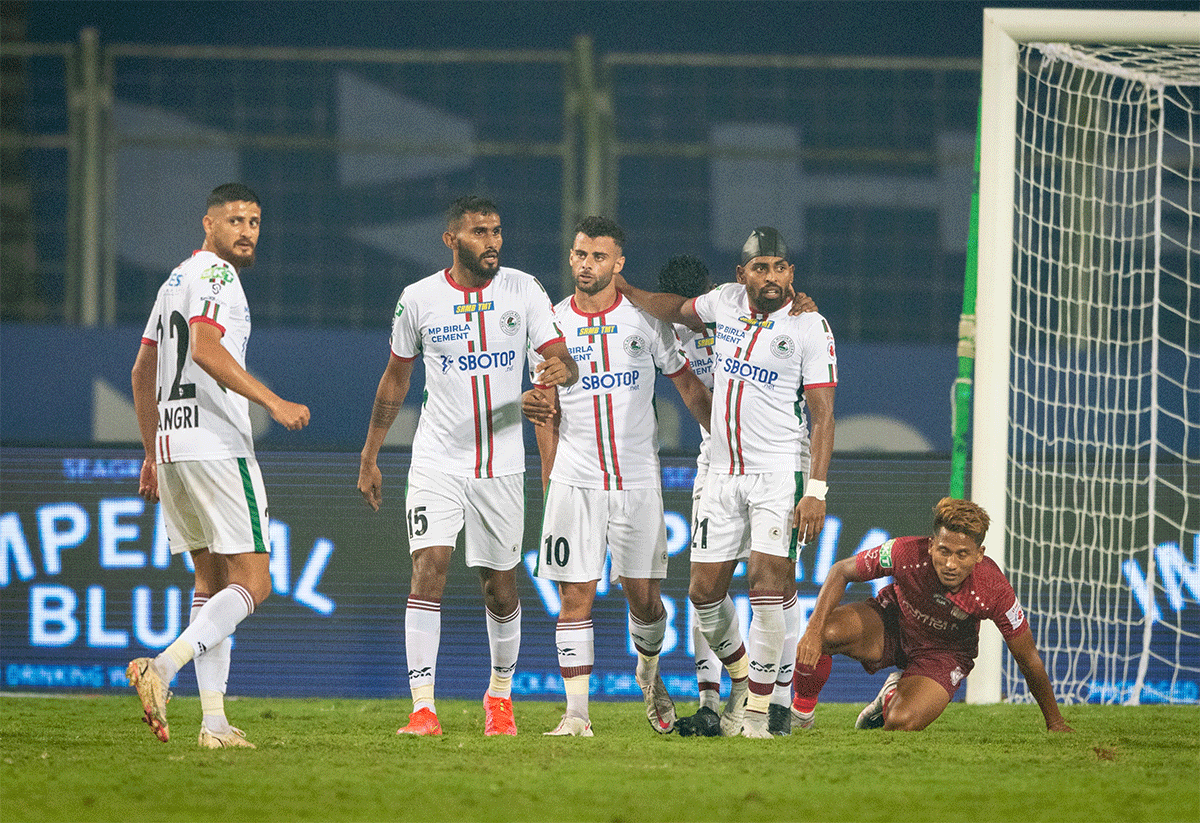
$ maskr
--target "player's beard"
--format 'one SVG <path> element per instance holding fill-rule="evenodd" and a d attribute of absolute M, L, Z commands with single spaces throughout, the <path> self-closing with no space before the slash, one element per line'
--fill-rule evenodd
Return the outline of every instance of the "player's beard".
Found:
<path fill-rule="evenodd" d="M 771 314 L 783 307 L 790 299 L 786 289 L 782 290 L 781 295 L 777 298 L 763 298 L 761 289 L 755 294 L 751 295 L 752 301 L 756 311 L 765 314 Z"/>
<path fill-rule="evenodd" d="M 255 262 L 255 257 L 256 247 L 252 245 L 248 252 L 243 251 L 234 244 L 223 248 L 220 244 L 216 244 L 216 252 L 219 257 L 233 265 L 236 269 L 240 270 L 249 268 L 253 266 Z"/>
<path fill-rule="evenodd" d="M 459 245 L 459 261 L 476 277 L 483 280 L 490 280 L 497 274 L 500 264 L 499 250 L 495 251 L 495 262 L 485 264 L 482 260 L 482 255 L 475 256 Z"/>
<path fill-rule="evenodd" d="M 594 295 L 604 291 L 610 284 L 614 273 L 610 272 L 605 275 L 597 273 L 589 284 L 582 284 L 576 278 L 576 288 L 585 294 Z"/>

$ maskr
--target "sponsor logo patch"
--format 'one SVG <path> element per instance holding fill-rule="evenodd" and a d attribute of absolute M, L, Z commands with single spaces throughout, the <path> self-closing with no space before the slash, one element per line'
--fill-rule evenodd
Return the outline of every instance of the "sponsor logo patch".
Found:
<path fill-rule="evenodd" d="M 577 336 L 590 336 L 600 334 L 614 334 L 617 330 L 616 324 L 607 324 L 605 325 L 597 325 L 580 327 L 577 331 Z"/>
<path fill-rule="evenodd" d="M 494 305 L 493 301 L 480 302 L 459 304 L 454 307 L 455 314 L 467 314 L 471 313 L 489 311 L 493 309 Z"/>
<path fill-rule="evenodd" d="M 204 270 L 200 276 L 205 281 L 211 284 L 227 284 L 233 282 L 234 276 L 227 266 L 217 265 Z"/>
<path fill-rule="evenodd" d="M 883 568 L 893 568 L 892 551 L 894 538 L 885 542 L 880 548 L 880 566 Z"/>

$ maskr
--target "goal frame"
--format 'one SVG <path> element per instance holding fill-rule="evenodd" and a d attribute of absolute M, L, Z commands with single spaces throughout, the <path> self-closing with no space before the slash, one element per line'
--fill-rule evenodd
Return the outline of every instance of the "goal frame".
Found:
<path fill-rule="evenodd" d="M 983 42 L 981 87 L 978 258 L 971 487 L 971 498 L 989 512 L 991 524 L 987 541 L 988 555 L 1006 570 L 1008 537 L 1006 484 L 1009 408 L 1010 354 L 1015 176 L 1019 44 L 1034 42 L 1058 42 L 1150 45 L 1200 42 L 1200 11 L 1136 11 L 988 8 L 983 10 Z M 1002 699 L 1003 642 L 997 628 L 986 620 L 981 626 L 979 656 L 966 685 L 967 703 L 996 703 Z"/>

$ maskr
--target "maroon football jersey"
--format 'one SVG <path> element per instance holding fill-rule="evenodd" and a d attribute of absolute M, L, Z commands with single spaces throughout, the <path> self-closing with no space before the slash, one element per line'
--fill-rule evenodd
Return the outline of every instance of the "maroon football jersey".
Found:
<path fill-rule="evenodd" d="M 967 653 L 972 659 L 977 655 L 980 620 L 989 619 L 996 623 L 1005 639 L 1015 636 L 1027 623 L 1011 585 L 996 563 L 986 556 L 978 563 L 956 592 L 951 593 L 938 577 L 929 554 L 930 536 L 894 538 L 856 556 L 856 571 L 866 580 L 892 575 L 894 582 L 881 590 L 877 598 L 884 606 L 894 602 L 899 608 L 903 647 L 910 654 L 922 650 L 941 650 Z"/>

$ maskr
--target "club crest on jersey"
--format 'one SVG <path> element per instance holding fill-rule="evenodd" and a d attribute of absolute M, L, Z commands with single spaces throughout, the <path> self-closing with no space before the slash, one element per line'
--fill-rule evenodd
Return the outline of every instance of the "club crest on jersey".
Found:
<path fill-rule="evenodd" d="M 521 319 L 519 314 L 514 311 L 508 311 L 503 313 L 500 319 L 500 328 L 502 332 L 510 336 L 517 334 L 521 326 Z"/>
<path fill-rule="evenodd" d="M 787 335 L 779 335 L 772 340 L 769 349 L 772 355 L 784 359 L 792 357 L 795 351 L 795 345 L 793 340 Z"/>
<path fill-rule="evenodd" d="M 1022 625 L 1025 621 L 1025 616 L 1019 602 L 1014 602 L 1013 606 L 1006 612 L 1006 617 L 1014 630 Z"/>
<path fill-rule="evenodd" d="M 605 325 L 597 325 L 580 327 L 577 331 L 577 336 L 591 336 L 601 334 L 614 334 L 617 330 L 616 324 L 607 324 Z"/>
<path fill-rule="evenodd" d="M 492 310 L 494 305 L 493 301 L 485 301 L 483 302 L 466 303 L 456 305 L 454 309 L 455 314 L 467 314 Z"/>
<path fill-rule="evenodd" d="M 626 353 L 631 356 L 635 356 L 642 353 L 645 349 L 646 344 L 643 338 L 636 334 L 628 336 L 623 342 L 623 347 Z"/>
<path fill-rule="evenodd" d="M 214 265 L 203 271 L 200 275 L 201 279 L 216 286 L 232 283 L 234 279 L 233 274 L 226 265 Z"/>
<path fill-rule="evenodd" d="M 739 318 L 739 321 L 749 326 L 756 326 L 765 329 L 773 329 L 774 321 L 767 318 L 757 319 L 743 316 Z"/>

